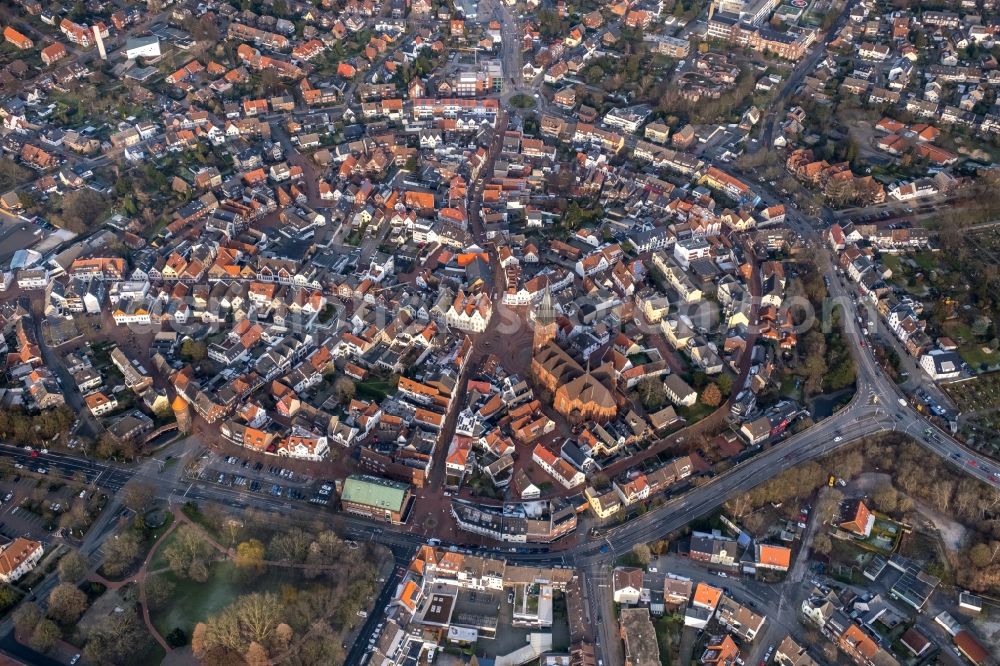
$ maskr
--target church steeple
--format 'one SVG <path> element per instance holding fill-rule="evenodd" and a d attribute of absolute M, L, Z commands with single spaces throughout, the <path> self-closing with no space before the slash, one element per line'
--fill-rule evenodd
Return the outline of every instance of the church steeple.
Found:
<path fill-rule="evenodd" d="M 548 342 L 555 339 L 557 330 L 556 313 L 550 289 L 546 286 L 540 303 L 534 312 L 534 322 L 533 351 L 537 351 Z"/>

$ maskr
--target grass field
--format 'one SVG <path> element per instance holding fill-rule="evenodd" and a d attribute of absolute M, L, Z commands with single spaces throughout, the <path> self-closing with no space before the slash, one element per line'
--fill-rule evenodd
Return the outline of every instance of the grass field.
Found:
<path fill-rule="evenodd" d="M 360 382 L 356 386 L 356 393 L 359 398 L 365 398 L 380 401 L 394 391 L 391 380 L 372 379 Z"/>
<path fill-rule="evenodd" d="M 676 411 L 679 415 L 683 417 L 688 425 L 694 424 L 712 413 L 716 408 L 704 404 L 699 401 L 689 407 L 678 407 Z"/>
<path fill-rule="evenodd" d="M 156 571 L 167 568 L 169 565 L 164 554 L 165 550 L 175 541 L 176 533 L 172 533 L 167 537 L 165 541 L 161 543 L 151 561 L 149 562 L 148 571 Z M 173 517 L 171 514 L 171 520 Z"/>
<path fill-rule="evenodd" d="M 979 371 L 981 364 L 992 365 L 1000 362 L 1000 353 L 995 352 L 989 353 L 982 349 L 982 344 L 977 341 L 969 325 L 957 320 L 951 320 L 942 324 L 943 331 L 959 345 L 957 352 L 974 371 Z"/>
<path fill-rule="evenodd" d="M 957 319 L 953 319 L 942 323 L 942 328 L 946 334 L 956 342 L 962 344 L 967 342 L 974 337 L 970 326 Z"/>
<path fill-rule="evenodd" d="M 985 352 L 980 345 L 964 345 L 958 349 L 958 353 L 973 370 L 979 371 L 984 364 L 988 368 L 1000 362 L 1000 355 L 995 352 L 991 353 Z"/>
<path fill-rule="evenodd" d="M 833 578 L 842 582 L 855 583 L 865 580 L 862 574 L 864 567 L 867 563 L 868 555 L 854 544 L 849 541 L 838 539 L 831 539 L 832 549 L 830 555 L 830 568 L 829 572 Z"/>
<path fill-rule="evenodd" d="M 798 400 L 802 400 L 802 392 L 801 388 L 802 384 L 801 378 L 793 374 L 789 374 L 783 377 L 782 377 L 779 391 L 781 395 L 789 397 Z"/>
<path fill-rule="evenodd" d="M 157 574 L 170 580 L 176 586 L 170 602 L 165 608 L 151 613 L 151 618 L 158 631 L 164 636 L 177 626 L 189 635 L 195 625 L 220 611 L 242 594 L 277 590 L 282 584 L 298 582 L 299 578 L 297 571 L 272 566 L 262 575 L 247 580 L 241 579 L 234 563 L 221 560 L 210 565 L 208 581 L 202 583 L 178 577 L 172 572 Z"/>
<path fill-rule="evenodd" d="M 935 268 L 937 260 L 933 252 L 917 252 L 910 255 L 910 256 L 917 265 L 924 271 L 929 271 Z"/>
<path fill-rule="evenodd" d="M 211 565 L 208 582 L 201 583 L 187 579 L 181 579 L 171 572 L 160 574 L 176 585 L 170 604 L 166 608 L 151 613 L 151 618 L 159 633 L 164 636 L 178 626 L 189 635 L 195 624 L 229 605 L 242 591 L 243 586 L 236 581 L 236 566 L 229 562 L 218 562 Z"/>
<path fill-rule="evenodd" d="M 883 254 L 880 259 L 884 265 L 892 271 L 892 280 L 899 283 L 905 283 L 903 276 L 903 270 L 901 261 L 899 256 L 890 254 Z"/>

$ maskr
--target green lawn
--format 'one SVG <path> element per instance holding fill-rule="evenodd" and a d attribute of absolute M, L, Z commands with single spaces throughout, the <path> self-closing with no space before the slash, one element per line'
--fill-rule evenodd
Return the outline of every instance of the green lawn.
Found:
<path fill-rule="evenodd" d="M 981 363 L 990 366 L 1000 362 L 1000 354 L 996 353 L 987 353 L 983 351 L 982 345 L 974 344 L 968 344 L 960 346 L 957 350 L 959 354 L 974 371 L 979 372 Z"/>
<path fill-rule="evenodd" d="M 211 565 L 208 582 L 201 583 L 187 579 L 181 579 L 171 572 L 161 574 L 176 585 L 170 604 L 165 608 L 151 613 L 151 618 L 158 632 L 164 636 L 178 626 L 189 635 L 196 623 L 204 620 L 227 606 L 242 592 L 243 585 L 236 580 L 236 566 L 230 562 L 216 562 Z"/>
<path fill-rule="evenodd" d="M 646 364 L 651 362 L 650 358 L 646 353 L 641 352 L 631 355 L 627 358 L 632 362 L 633 365 L 641 365 Z"/>
<path fill-rule="evenodd" d="M 950 320 L 942 324 L 942 329 L 946 335 L 959 344 L 958 353 L 970 366 L 974 370 L 978 372 L 980 364 L 992 365 L 1000 361 L 1000 354 L 983 352 L 982 343 L 978 342 L 969 325 L 957 320 Z"/>
<path fill-rule="evenodd" d="M 264 574 L 248 580 L 241 580 L 237 573 L 235 564 L 229 561 L 219 561 L 210 565 L 208 580 L 204 583 L 181 578 L 170 572 L 158 574 L 173 582 L 176 586 L 169 605 L 165 608 L 151 613 L 151 618 L 158 631 L 164 636 L 178 626 L 190 636 L 193 626 L 228 606 L 237 596 L 253 592 L 277 591 L 283 584 L 299 584 L 300 580 L 297 570 L 271 566 Z"/>
<path fill-rule="evenodd" d="M 362 398 L 380 401 L 392 393 L 394 393 L 394 388 L 390 380 L 374 379 L 362 381 L 356 385 L 356 394 L 358 398 Z"/>
<path fill-rule="evenodd" d="M 535 107 L 535 100 L 530 96 L 523 94 L 516 94 L 510 98 L 510 104 L 515 107 L 521 109 L 530 109 Z"/>
<path fill-rule="evenodd" d="M 905 284 L 905 280 L 903 278 L 903 269 L 899 255 L 883 254 L 881 257 L 883 264 L 892 271 L 892 280 L 900 284 Z"/>
<path fill-rule="evenodd" d="M 214 522 L 207 519 L 201 511 L 197 503 L 189 502 L 182 507 L 182 511 L 188 519 L 200 527 L 213 538 L 221 543 L 223 539 L 221 534 L 219 534 L 218 527 Z"/>
<path fill-rule="evenodd" d="M 173 543 L 176 538 L 176 532 L 169 535 L 164 542 L 160 544 L 148 567 L 148 571 L 156 571 L 168 567 L 169 565 L 164 554 L 165 550 Z M 173 518 L 171 513 L 171 523 Z M 160 536 L 156 538 L 159 540 Z"/>
<path fill-rule="evenodd" d="M 802 396 L 801 384 L 802 386 L 801 378 L 794 374 L 790 374 L 783 377 L 779 389 L 781 395 L 793 398 L 800 401 Z"/>
<path fill-rule="evenodd" d="M 929 271 L 935 268 L 937 264 L 937 258 L 933 252 L 917 252 L 910 255 L 914 262 L 924 271 Z"/>
<path fill-rule="evenodd" d="M 163 524 L 154 529 L 150 529 L 147 534 L 147 540 L 143 547 L 143 558 L 150 548 L 169 530 L 174 520 L 174 515 L 171 513 L 165 513 L 163 520 Z M 159 555 L 160 551 L 156 553 Z"/>
<path fill-rule="evenodd" d="M 659 649 L 660 663 L 664 666 L 669 666 L 679 660 L 680 634 L 683 624 L 683 616 L 672 614 L 654 620 L 654 627 Z"/>
<path fill-rule="evenodd" d="M 716 408 L 704 404 L 699 401 L 689 407 L 678 407 L 676 411 L 686 422 L 688 426 L 710 415 Z"/>
<path fill-rule="evenodd" d="M 176 538 L 176 531 L 161 543 L 148 568 L 149 572 L 162 571 L 154 575 L 164 577 L 176 586 L 169 605 L 165 608 L 151 612 L 151 619 L 161 635 L 165 636 L 175 628 L 180 628 L 190 636 L 194 625 L 226 607 L 239 595 L 256 591 L 278 590 L 282 584 L 297 584 L 300 578 L 298 570 L 279 567 L 269 567 L 265 573 L 248 579 L 240 576 L 234 563 L 230 561 L 216 561 L 210 564 L 208 580 L 202 583 L 179 576 L 169 570 L 169 564 L 164 552 Z M 169 520 L 167 524 L 156 531 L 161 534 L 169 524 Z M 191 510 L 188 515 L 201 515 Z M 218 556 L 213 550 L 213 557 Z"/>
<path fill-rule="evenodd" d="M 957 343 L 967 343 L 974 339 L 970 326 L 956 319 L 953 319 L 942 323 L 942 330 Z"/>
<path fill-rule="evenodd" d="M 864 579 L 862 573 L 864 566 L 868 563 L 865 553 L 853 543 L 839 539 L 831 539 L 832 547 L 830 555 L 830 575 L 835 579 L 843 582 L 856 583 Z"/>

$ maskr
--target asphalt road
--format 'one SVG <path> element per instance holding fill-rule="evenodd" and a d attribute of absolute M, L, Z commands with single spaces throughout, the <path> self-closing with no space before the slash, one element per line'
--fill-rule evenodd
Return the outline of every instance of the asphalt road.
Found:
<path fill-rule="evenodd" d="M 801 84 L 805 78 L 828 52 L 826 47 L 837 35 L 846 21 L 853 3 L 844 1 L 844 6 L 823 40 L 817 42 L 807 54 L 804 60 L 797 63 L 772 104 L 772 111 L 765 115 L 760 141 L 752 151 L 772 147 L 778 126 L 784 119 L 784 107 L 787 100 Z"/>
<path fill-rule="evenodd" d="M 40 467 L 47 469 L 49 476 L 71 479 L 78 473 L 82 474 L 86 483 L 113 493 L 119 492 L 135 473 L 123 467 L 90 459 L 77 457 L 59 452 L 38 453 L 36 458 L 24 448 L 8 444 L 0 444 L 0 455 L 7 457 L 17 464 L 21 464 L 29 471 L 34 472 Z"/>
<path fill-rule="evenodd" d="M 761 453 L 631 521 L 581 541 L 575 548 L 556 552 L 510 552 L 510 545 L 482 550 L 513 561 L 540 564 L 586 565 L 593 562 L 607 562 L 637 544 L 661 538 L 694 518 L 708 513 L 735 494 L 747 491 L 784 470 L 823 455 L 860 438 L 895 430 L 911 436 L 928 449 L 983 482 L 1000 486 L 1000 465 L 970 451 L 899 402 L 899 390 L 877 370 L 870 352 L 858 348 L 858 390 L 854 400 L 835 415 Z M 116 495 L 131 478 L 153 484 L 159 497 L 172 502 L 196 501 L 218 503 L 234 509 L 252 508 L 280 513 L 298 521 L 313 522 L 317 519 L 335 522 L 353 539 L 371 539 L 388 546 L 418 547 L 428 536 L 407 533 L 346 514 L 333 513 L 329 508 L 201 481 L 196 481 L 156 472 L 154 468 L 132 469 L 123 465 L 52 452 L 32 458 L 28 452 L 11 445 L 0 445 L 0 453 L 22 464 L 48 467 L 50 475 L 64 469 L 68 476 L 80 471 L 90 484 Z"/>
<path fill-rule="evenodd" d="M 410 559 L 406 554 L 406 549 L 394 549 L 395 561 L 393 572 L 386 580 L 381 591 L 359 633 L 345 658 L 344 666 L 359 666 L 363 661 L 368 651 L 368 643 L 375 634 L 379 623 L 384 621 L 384 616 L 380 611 L 388 607 Z"/>

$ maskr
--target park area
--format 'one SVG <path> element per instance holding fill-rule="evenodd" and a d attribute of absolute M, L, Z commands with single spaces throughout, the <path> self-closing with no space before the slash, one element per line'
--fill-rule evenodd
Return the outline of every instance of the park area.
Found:
<path fill-rule="evenodd" d="M 182 663 L 290 663 L 323 665 L 344 662 L 344 648 L 366 611 L 371 612 L 380 581 L 392 573 L 392 555 L 380 546 L 346 541 L 317 523 L 297 527 L 289 516 L 250 511 L 235 517 L 216 505 L 202 507 L 194 503 L 170 506 L 156 501 L 139 483 L 122 494 L 135 509 L 102 543 L 99 563 L 92 562 L 71 547 L 54 550 L 37 569 L 41 575 L 55 573 L 61 582 L 49 594 L 44 605 L 23 601 L 11 612 L 17 640 L 34 658 L 25 663 L 43 663 L 48 659 L 65 663 L 79 653 L 86 663 L 129 664 L 160 663 L 178 657 Z M 18 602 L 18 596 L 11 594 L 7 608 Z"/>
<path fill-rule="evenodd" d="M 377 590 L 376 578 L 386 574 L 392 560 L 380 548 L 344 541 L 331 531 L 293 527 L 275 516 L 253 515 L 237 520 L 213 509 L 206 511 L 190 503 L 175 512 L 175 528 L 166 533 L 138 575 L 155 638 L 168 650 L 190 650 L 193 657 L 203 663 L 221 663 L 238 657 L 253 664 L 256 657 L 279 660 L 306 650 L 310 656 L 304 663 L 338 663 L 344 658 L 342 645 L 360 619 L 358 612 L 369 608 Z"/>
<path fill-rule="evenodd" d="M 169 570 L 150 574 L 146 584 L 172 590 L 171 599 L 151 613 L 152 622 L 161 636 L 167 636 L 178 628 L 189 637 L 197 622 L 203 622 L 216 615 L 236 600 L 240 595 L 255 592 L 279 592 L 283 585 L 297 587 L 306 583 L 298 570 L 281 567 L 265 567 L 261 573 L 250 578 L 244 575 L 232 561 L 216 561 L 208 566 L 207 579 L 203 582 L 181 576 Z"/>

